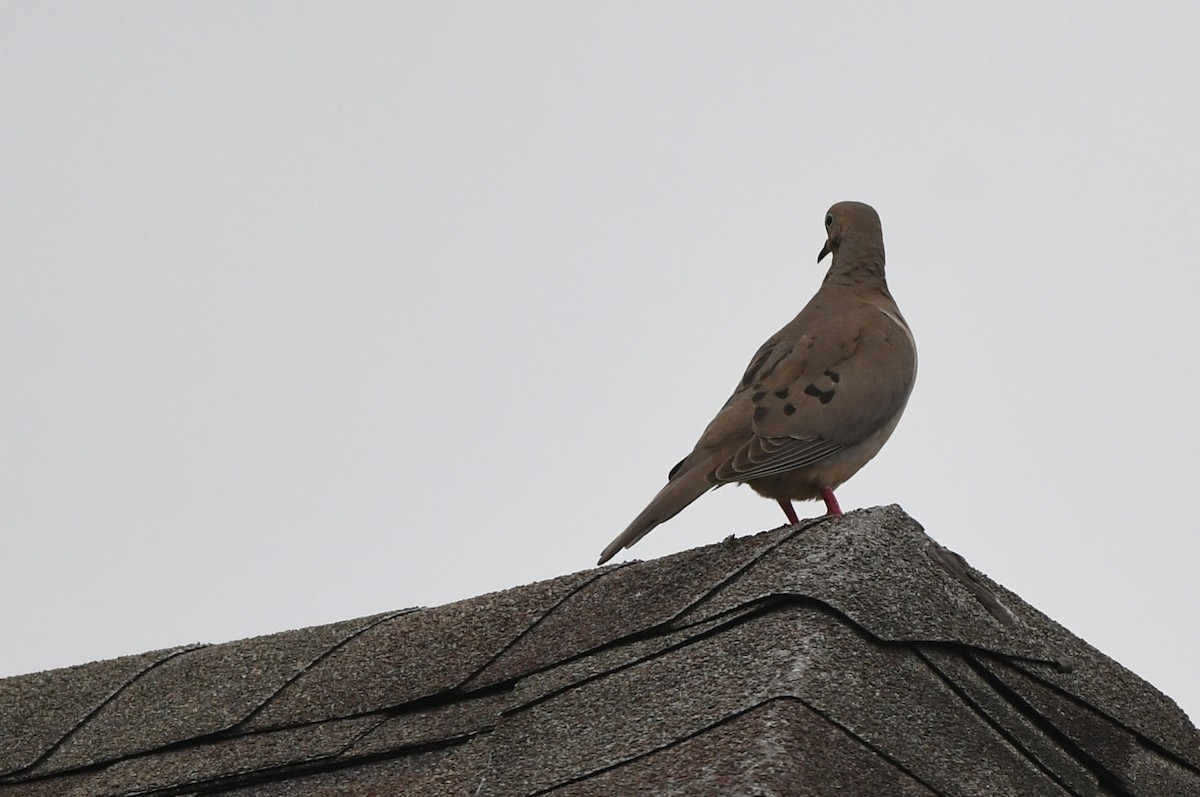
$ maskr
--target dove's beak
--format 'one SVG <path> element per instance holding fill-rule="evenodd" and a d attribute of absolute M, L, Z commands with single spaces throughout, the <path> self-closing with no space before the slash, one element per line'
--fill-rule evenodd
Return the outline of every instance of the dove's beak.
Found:
<path fill-rule="evenodd" d="M 827 239 L 827 241 L 821 250 L 818 256 L 817 261 L 819 263 L 831 252 L 830 243 Z"/>

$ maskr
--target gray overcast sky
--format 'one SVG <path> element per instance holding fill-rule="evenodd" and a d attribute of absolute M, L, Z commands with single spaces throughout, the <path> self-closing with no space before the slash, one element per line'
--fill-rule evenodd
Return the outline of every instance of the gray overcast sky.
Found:
<path fill-rule="evenodd" d="M 199 641 L 216 642 L 416 605 L 432 605 L 584 569 L 651 497 L 727 396 L 758 344 L 794 315 L 817 287 L 825 208 L 843 198 L 873 203 L 883 218 L 891 288 L 917 336 L 922 368 L 906 415 L 883 453 L 838 493 L 845 508 L 899 502 L 937 539 L 1199 715 L 1196 496 L 1200 387 L 1196 310 L 1200 191 L 1199 16 L 1194 4 L 726 3 L 4 3 L 0 9 L 0 522 L 7 554 L 0 589 L 0 676 Z M 780 525 L 782 513 L 746 487 L 708 494 L 633 549 L 642 559 Z"/>

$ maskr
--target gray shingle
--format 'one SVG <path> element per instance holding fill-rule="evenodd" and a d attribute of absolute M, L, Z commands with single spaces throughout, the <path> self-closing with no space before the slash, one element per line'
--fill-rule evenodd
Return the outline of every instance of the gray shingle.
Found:
<path fill-rule="evenodd" d="M 761 705 L 650 754 L 585 779 L 546 792 L 555 797 L 607 797 L 617 795 L 656 797 L 693 797 L 697 795 L 757 795 L 761 797 L 885 795 L 892 797 L 934 797 L 933 791 L 798 700 L 782 698 Z"/>
<path fill-rule="evenodd" d="M 34 771 L 45 773 L 82 768 L 96 761 L 108 761 L 224 731 L 244 719 L 327 652 L 378 618 L 362 618 L 320 627 L 253 638 L 234 644 L 199 647 L 181 652 L 146 670 L 84 723 L 80 724 Z"/>
<path fill-rule="evenodd" d="M 480 687 L 525 675 L 579 653 L 595 649 L 670 621 L 732 577 L 771 544 L 771 540 L 762 534 L 720 551 L 720 556 L 714 556 L 711 547 L 680 553 L 674 567 L 669 569 L 635 566 L 612 566 L 593 573 L 604 577 L 591 578 L 570 595 L 548 616 L 474 679 L 469 686 Z"/>
<path fill-rule="evenodd" d="M 66 738 L 92 715 L 136 678 L 162 662 L 180 654 L 188 648 L 176 648 L 0 680 L 0 775 L 6 775 L 32 766 Z"/>
<path fill-rule="evenodd" d="M 366 630 L 303 674 L 269 705 L 257 719 L 257 727 L 281 726 L 378 711 L 424 699 L 457 687 L 499 655 L 591 574 L 581 573 L 391 618 Z"/>

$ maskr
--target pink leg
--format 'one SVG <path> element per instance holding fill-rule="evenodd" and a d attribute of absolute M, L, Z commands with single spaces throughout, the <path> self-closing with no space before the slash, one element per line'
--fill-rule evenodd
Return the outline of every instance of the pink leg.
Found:
<path fill-rule="evenodd" d="M 841 516 L 843 513 L 831 488 L 826 487 L 822 487 L 820 491 L 821 495 L 825 502 L 828 515 Z"/>
<path fill-rule="evenodd" d="M 793 525 L 799 524 L 799 520 L 790 500 L 784 499 L 778 499 L 778 503 L 783 510 L 789 521 Z"/>

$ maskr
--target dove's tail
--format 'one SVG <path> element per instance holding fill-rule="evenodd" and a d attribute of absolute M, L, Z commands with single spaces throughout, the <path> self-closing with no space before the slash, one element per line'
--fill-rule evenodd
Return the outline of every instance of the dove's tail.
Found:
<path fill-rule="evenodd" d="M 598 565 L 602 565 L 622 549 L 632 546 L 658 525 L 670 519 L 710 489 L 716 486 L 707 477 L 707 468 L 699 467 L 676 473 L 627 528 L 606 547 L 599 558 Z"/>

